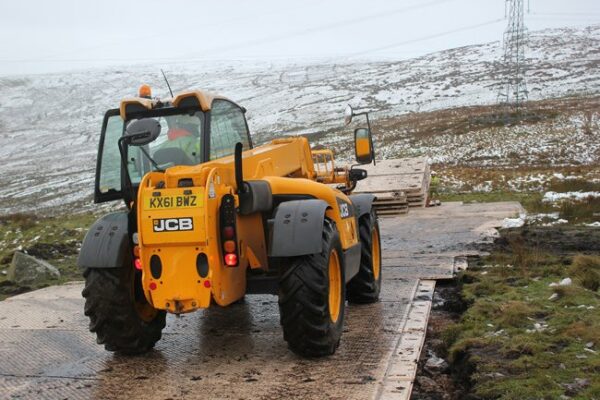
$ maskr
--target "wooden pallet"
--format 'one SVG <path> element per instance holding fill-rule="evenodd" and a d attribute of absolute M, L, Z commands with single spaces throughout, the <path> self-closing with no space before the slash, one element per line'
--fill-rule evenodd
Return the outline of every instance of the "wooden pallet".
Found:
<path fill-rule="evenodd" d="M 404 214 L 408 213 L 409 206 L 409 202 L 406 196 L 403 192 L 388 192 L 386 193 L 382 193 L 376 194 L 377 197 L 374 203 L 374 206 L 377 211 L 378 215 L 389 215 Z"/>
<path fill-rule="evenodd" d="M 355 193 L 371 193 L 377 196 L 375 203 L 379 215 L 394 215 L 408 212 L 408 207 L 425 207 L 430 183 L 430 173 L 428 161 L 423 157 L 412 158 L 385 160 L 377 161 L 377 165 L 370 165 L 360 167 L 367 170 L 368 175 L 367 179 L 358 182 Z"/>

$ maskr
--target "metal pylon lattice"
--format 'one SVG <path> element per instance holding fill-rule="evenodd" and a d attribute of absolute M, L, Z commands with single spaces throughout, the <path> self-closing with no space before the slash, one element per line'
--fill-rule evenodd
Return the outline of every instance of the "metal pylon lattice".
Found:
<path fill-rule="evenodd" d="M 524 0 L 506 0 L 508 8 L 508 24 L 503 37 L 502 84 L 498 94 L 498 102 L 507 104 L 513 106 L 518 110 L 522 103 L 528 99 L 528 93 L 525 75 L 525 52 L 528 42 L 528 32 L 524 22 Z"/>

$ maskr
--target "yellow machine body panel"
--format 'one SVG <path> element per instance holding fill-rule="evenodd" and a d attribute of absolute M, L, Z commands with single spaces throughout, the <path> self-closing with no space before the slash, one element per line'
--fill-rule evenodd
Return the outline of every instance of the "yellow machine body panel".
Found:
<path fill-rule="evenodd" d="M 344 204 L 351 204 L 350 199 L 341 192 L 327 186 L 308 179 L 272 177 L 264 177 L 263 179 L 270 183 L 272 192 L 276 194 L 284 195 L 307 194 L 327 202 L 329 207 L 326 212 L 326 216 L 336 222 L 337 228 L 339 232 L 343 250 L 346 249 L 358 243 L 359 239 L 357 233 L 356 220 L 353 215 L 343 217 L 339 206 L 338 199 Z"/>
<path fill-rule="evenodd" d="M 206 243 L 206 236 L 204 214 L 204 188 L 183 189 L 177 188 L 158 191 L 145 188 L 148 192 L 144 193 L 142 207 L 142 218 L 139 223 L 144 241 L 144 245 L 177 244 L 185 244 Z M 155 193 L 161 195 L 156 197 Z"/>
<path fill-rule="evenodd" d="M 224 264 L 220 232 L 219 209 L 224 195 L 232 195 L 237 208 L 239 201 L 236 191 L 233 155 L 194 166 L 177 166 L 169 168 L 164 172 L 151 172 L 144 177 L 139 186 L 137 203 L 139 252 L 143 270 L 143 285 L 146 298 L 154 307 L 176 313 L 182 313 L 209 307 L 211 296 L 217 304 L 224 306 L 240 299 L 245 295 L 247 270 L 260 268 L 269 270 L 262 215 L 236 215 L 238 260 L 238 266 L 230 267 Z M 328 205 L 326 216 L 336 222 L 343 248 L 346 249 L 359 243 L 355 218 L 351 215 L 341 216 L 340 204 L 351 205 L 350 199 L 340 191 L 315 181 L 316 174 L 307 138 L 276 139 L 270 143 L 243 152 L 244 180 L 262 180 L 269 183 L 273 195 L 304 195 L 326 201 Z M 208 261 L 208 275 L 201 279 L 198 274 L 197 259 L 199 254 L 205 254 Z M 159 279 L 153 277 L 151 269 L 153 255 L 159 257 L 162 265 L 162 274 Z M 191 180 L 193 185 L 189 187 L 177 187 L 181 179 Z"/>

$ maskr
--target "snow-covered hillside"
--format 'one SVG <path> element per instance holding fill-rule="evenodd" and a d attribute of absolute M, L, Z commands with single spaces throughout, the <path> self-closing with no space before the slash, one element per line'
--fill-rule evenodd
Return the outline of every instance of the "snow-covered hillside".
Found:
<path fill-rule="evenodd" d="M 150 83 L 155 89 L 155 94 L 166 96 L 167 92 L 158 68 L 164 67 L 175 91 L 193 88 L 202 88 L 221 93 L 247 107 L 250 126 L 257 142 L 277 134 L 313 133 L 341 125 L 345 103 L 377 111 L 372 117 L 379 118 L 415 112 L 479 104 L 490 104 L 496 101 L 499 79 L 501 43 L 496 42 L 449 50 L 406 61 L 303 64 L 228 62 L 125 67 L 58 74 L 0 78 L 0 214 L 21 210 L 43 210 L 60 205 L 90 201 L 97 145 L 102 115 L 106 109 L 117 107 L 121 98 L 134 94 L 141 83 Z M 586 28 L 546 30 L 532 33 L 527 72 L 531 100 L 577 94 L 600 94 L 600 24 Z"/>

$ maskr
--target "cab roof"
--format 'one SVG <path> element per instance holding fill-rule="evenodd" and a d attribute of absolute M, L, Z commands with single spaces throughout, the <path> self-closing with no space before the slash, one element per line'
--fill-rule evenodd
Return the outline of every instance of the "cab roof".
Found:
<path fill-rule="evenodd" d="M 218 99 L 228 101 L 242 108 L 236 103 L 225 97 L 202 90 L 193 90 L 179 93 L 172 98 L 168 98 L 163 100 L 141 97 L 134 97 L 123 99 L 120 104 L 120 115 L 123 120 L 126 120 L 128 114 L 140 112 L 166 106 L 186 108 L 189 107 L 195 107 L 200 109 L 205 112 L 211 110 L 213 101 Z"/>

